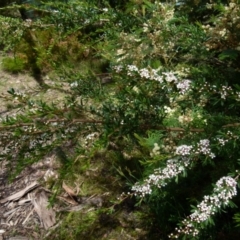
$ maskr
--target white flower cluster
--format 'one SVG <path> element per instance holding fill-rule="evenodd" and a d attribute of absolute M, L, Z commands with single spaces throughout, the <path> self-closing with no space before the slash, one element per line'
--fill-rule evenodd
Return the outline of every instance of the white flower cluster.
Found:
<path fill-rule="evenodd" d="M 222 100 L 225 100 L 230 97 L 233 98 L 235 98 L 236 101 L 240 101 L 240 92 L 236 90 L 229 86 L 223 85 L 221 85 L 217 87 L 216 85 L 212 85 L 208 83 L 205 82 L 199 90 L 200 93 L 206 93 L 206 91 L 215 95 L 216 94 L 220 94 Z"/>
<path fill-rule="evenodd" d="M 190 159 L 185 157 L 181 157 L 183 158 L 176 158 L 167 160 L 166 167 L 162 169 L 160 168 L 155 170 L 153 174 L 149 175 L 147 179 L 146 178 L 142 184 L 136 183 L 132 188 L 133 193 L 134 191 L 134 195 L 139 195 L 137 196 L 143 197 L 148 194 L 151 194 L 153 186 L 157 186 L 159 188 L 166 186 L 168 181 L 183 172 L 190 164 Z"/>
<path fill-rule="evenodd" d="M 224 146 L 229 140 L 228 139 L 216 138 L 216 139 L 220 145 L 220 146 Z"/>
<path fill-rule="evenodd" d="M 99 133 L 98 132 L 94 132 L 90 134 L 88 134 L 85 138 L 85 146 L 89 146 L 87 145 L 91 143 L 99 136 Z"/>
<path fill-rule="evenodd" d="M 152 68 L 150 79 L 153 80 L 160 82 L 158 83 L 163 83 L 163 77 L 159 75 L 157 70 L 153 69 Z"/>
<path fill-rule="evenodd" d="M 165 168 L 161 169 L 155 169 L 153 174 L 149 175 L 147 179 L 146 178 L 142 184 L 137 183 L 131 188 L 135 195 L 142 197 L 148 194 L 151 194 L 153 185 L 159 188 L 163 187 L 167 184 L 169 180 L 184 172 L 188 168 L 190 167 L 191 159 L 189 156 L 192 154 L 202 154 L 213 158 L 216 156 L 211 151 L 210 146 L 210 142 L 208 139 L 204 139 L 199 141 L 199 142 L 195 148 L 191 145 L 182 145 L 177 147 L 175 153 L 178 157 L 171 159 L 167 160 Z M 159 147 L 156 142 L 152 151 L 150 155 L 155 156 L 159 154 Z"/>
<path fill-rule="evenodd" d="M 192 151 L 193 146 L 183 145 L 179 146 L 176 148 L 176 155 L 179 155 L 184 156 L 192 154 L 191 153 L 191 149 Z"/>
<path fill-rule="evenodd" d="M 190 88 L 191 86 L 191 81 L 186 79 L 184 80 L 180 81 L 182 82 L 177 83 L 176 87 L 180 90 L 180 94 L 184 95 Z"/>
<path fill-rule="evenodd" d="M 108 8 L 103 8 L 102 11 L 104 12 L 108 12 Z"/>
<path fill-rule="evenodd" d="M 174 74 L 173 72 L 163 72 L 163 75 L 165 75 L 165 80 L 168 82 L 173 82 L 177 83 L 178 81 L 178 80 Z"/>
<path fill-rule="evenodd" d="M 138 72 L 138 67 L 134 65 L 128 65 L 127 67 L 128 73 L 127 71 L 127 75 L 132 76 L 134 75 L 134 72 Z"/>
<path fill-rule="evenodd" d="M 240 92 L 236 92 L 236 100 L 239 101 L 240 99 Z"/>
<path fill-rule="evenodd" d="M 167 106 L 162 107 L 164 108 L 164 112 L 169 116 L 173 115 L 176 110 L 177 109 L 173 109 Z"/>
<path fill-rule="evenodd" d="M 196 236 L 199 232 L 198 228 L 200 223 L 207 221 L 210 217 L 216 213 L 220 208 L 228 205 L 230 200 L 231 199 L 235 196 L 237 195 L 237 184 L 236 180 L 231 177 L 226 176 L 228 177 L 223 177 L 216 183 L 216 187 L 213 190 L 213 194 L 211 195 L 204 196 L 204 197 L 203 201 L 199 204 L 198 204 L 196 209 L 188 218 L 183 220 L 182 223 L 183 227 L 176 228 L 176 234 L 170 234 L 169 237 L 172 238 L 179 238 L 179 235 L 182 234 L 194 236 Z"/>
<path fill-rule="evenodd" d="M 165 75 L 165 80 L 170 83 L 172 82 L 176 84 L 177 89 L 179 90 L 181 95 L 183 95 L 190 89 L 191 85 L 191 80 L 186 79 L 180 80 L 178 80 L 176 76 L 175 76 L 173 72 L 163 72 L 163 75 Z"/>
<path fill-rule="evenodd" d="M 70 83 L 70 87 L 73 88 L 78 87 L 79 83 L 78 85 L 78 81 L 73 81 L 75 82 Z"/>
<path fill-rule="evenodd" d="M 186 79 L 180 80 L 175 76 L 173 72 L 163 72 L 162 75 L 163 73 L 166 82 L 171 83 L 175 83 L 177 88 L 179 91 L 181 95 L 183 95 L 190 89 L 191 85 L 191 80 Z M 154 75 L 154 79 L 152 80 L 157 80 L 157 78 L 156 76 L 160 77 L 156 72 Z M 163 80 L 163 79 L 162 76 L 160 81 L 162 84 Z"/>
<path fill-rule="evenodd" d="M 184 124 L 188 124 L 193 121 L 193 118 L 191 116 L 187 115 L 180 115 L 178 118 L 179 123 Z"/>
<path fill-rule="evenodd" d="M 143 32 L 148 32 L 149 28 L 149 25 L 147 23 L 143 23 Z"/>
<path fill-rule="evenodd" d="M 156 143 L 154 143 L 154 147 L 151 153 L 150 154 L 151 158 L 152 157 L 159 155 L 161 153 L 159 152 L 160 148 L 159 145 Z"/>
<path fill-rule="evenodd" d="M 121 65 L 117 65 L 112 68 L 117 72 L 115 73 L 119 73 L 123 70 L 123 66 Z"/>
<path fill-rule="evenodd" d="M 140 89 L 136 86 L 135 85 L 132 89 L 134 92 L 138 94 L 139 92 L 140 94 Z"/>
<path fill-rule="evenodd" d="M 134 65 L 128 65 L 127 68 L 127 75 L 132 76 L 134 76 L 134 74 L 139 74 L 141 78 L 143 78 L 157 81 L 161 83 L 163 82 L 163 77 L 159 75 L 157 70 L 155 69 L 150 69 L 146 68 L 138 69 L 138 67 Z M 118 66 L 115 66 L 114 68 L 117 73 L 118 67 Z M 123 68 L 119 69 L 122 70 L 122 69 Z"/>
<path fill-rule="evenodd" d="M 163 80 L 164 78 L 167 83 L 174 83 L 179 91 L 181 95 L 183 95 L 190 89 L 191 85 L 191 80 L 186 79 L 180 80 L 175 76 L 174 72 L 163 72 L 162 75 L 159 75 L 158 70 L 154 69 L 149 68 L 151 67 L 139 69 L 136 65 L 127 65 L 126 68 L 128 77 L 129 76 L 133 76 L 137 74 L 142 78 L 158 81 L 159 83 L 163 83 Z M 123 70 L 123 66 L 122 65 L 118 65 L 113 67 L 113 69 L 118 73 L 122 71 Z"/>
<path fill-rule="evenodd" d="M 33 22 L 32 21 L 31 19 L 26 19 L 23 24 L 24 26 L 29 27 L 31 26 Z"/>
<path fill-rule="evenodd" d="M 229 131 L 227 131 L 227 135 L 228 139 L 233 139 L 234 140 L 239 139 L 239 136 L 238 135 L 234 135 L 233 132 Z"/>
<path fill-rule="evenodd" d="M 15 93 L 14 91 L 14 97 L 15 95 L 14 100 L 16 100 L 27 99 L 27 95 L 24 93 L 16 91 Z"/>
<path fill-rule="evenodd" d="M 149 79 L 150 77 L 150 73 L 148 69 L 146 68 L 142 68 L 144 69 L 140 69 L 139 73 L 142 78 L 144 78 Z"/>
<path fill-rule="evenodd" d="M 207 156 L 211 158 L 214 158 L 215 156 L 214 152 L 213 154 L 210 147 L 210 141 L 207 139 L 202 139 L 204 140 L 200 140 L 197 144 L 197 148 L 196 146 L 194 150 L 194 147 L 191 145 L 181 145 L 176 148 L 176 155 L 183 156 L 189 156 L 191 154 L 198 154 L 196 155 L 202 154 Z"/>
<path fill-rule="evenodd" d="M 211 157 L 209 158 L 214 158 L 215 156 L 215 154 L 211 152 L 210 145 L 210 141 L 207 139 L 202 139 L 204 140 L 200 140 L 200 141 L 197 145 L 197 150 L 194 152 L 197 154 L 201 154 Z"/>
<path fill-rule="evenodd" d="M 45 181 L 49 181 L 51 179 L 58 179 L 58 174 L 52 170 L 50 169 L 48 169 L 44 175 L 43 177 Z"/>
<path fill-rule="evenodd" d="M 228 86 L 222 86 L 222 89 L 220 91 L 221 98 L 225 100 L 226 98 L 229 94 L 230 93 L 232 92 L 232 88 Z"/>
<path fill-rule="evenodd" d="M 131 190 L 133 191 L 135 196 L 137 196 L 137 195 L 141 197 L 145 197 L 144 196 L 152 193 L 151 185 L 146 182 L 144 182 L 144 183 L 140 185 L 141 184 L 136 183 L 132 188 Z"/>

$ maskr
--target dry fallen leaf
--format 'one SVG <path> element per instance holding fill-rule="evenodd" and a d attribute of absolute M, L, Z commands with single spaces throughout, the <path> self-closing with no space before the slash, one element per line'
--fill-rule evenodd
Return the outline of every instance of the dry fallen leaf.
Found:
<path fill-rule="evenodd" d="M 49 206 L 48 198 L 45 192 L 46 191 L 40 190 L 42 191 L 37 192 L 32 202 L 35 210 L 37 213 L 45 229 L 47 229 L 54 225 L 56 222 L 55 216 L 55 212 L 51 207 L 47 207 Z"/>
<path fill-rule="evenodd" d="M 75 191 L 74 193 L 74 189 L 73 191 L 69 186 L 66 185 L 64 181 L 63 182 L 62 186 L 65 191 L 71 196 L 76 196 Z"/>
<path fill-rule="evenodd" d="M 60 196 L 58 197 L 57 198 L 63 201 L 72 205 L 78 205 L 79 204 L 75 199 L 70 196 L 69 198 L 69 196 L 67 197 Z"/>

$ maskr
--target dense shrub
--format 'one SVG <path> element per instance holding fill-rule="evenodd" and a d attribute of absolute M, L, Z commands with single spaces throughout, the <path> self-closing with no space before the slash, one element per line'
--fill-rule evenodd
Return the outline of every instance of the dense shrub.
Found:
<path fill-rule="evenodd" d="M 239 234 L 239 229 L 235 227 L 236 221 L 239 225 L 239 214 L 236 208 L 240 201 L 237 191 L 239 172 L 239 119 L 240 87 L 238 82 L 240 52 L 239 48 L 240 4 L 236 1 L 211 3 L 207 1 L 187 1 L 178 8 L 172 0 L 165 3 L 131 0 L 122 11 L 109 7 L 99 8 L 93 3 L 89 4 L 72 0 L 72 5 L 59 4 L 59 14 L 43 19 L 44 24 L 50 23 L 60 35 L 53 48 L 50 57 L 61 43 L 63 34 L 69 47 L 74 41 L 81 50 L 82 44 L 88 44 L 94 57 L 102 58 L 110 63 L 107 70 L 112 82 L 110 86 L 102 86 L 102 77 L 91 72 L 83 74 L 73 69 L 68 71 L 59 71 L 62 80 L 70 85 L 68 95 L 61 107 L 43 102 L 33 102 L 31 96 L 13 90 L 9 92 L 14 99 L 25 106 L 26 111 L 21 115 L 12 116 L 2 120 L 1 134 L 2 138 L 1 160 L 6 159 L 22 168 L 34 161 L 41 159 L 46 153 L 73 144 L 77 150 L 76 154 L 80 153 L 91 157 L 101 149 L 109 150 L 105 158 L 115 156 L 111 162 L 125 178 L 125 186 L 130 193 L 123 194 L 122 198 L 133 197 L 137 204 L 147 205 L 150 220 L 146 221 L 152 229 L 149 233 L 149 239 L 165 239 L 169 238 L 186 239 L 220 239 L 220 235 L 228 240 Z M 92 146 L 82 144 L 83 137 L 92 140 Z M 65 47 L 56 51 L 65 54 Z M 35 27 L 40 29 L 41 21 Z"/>

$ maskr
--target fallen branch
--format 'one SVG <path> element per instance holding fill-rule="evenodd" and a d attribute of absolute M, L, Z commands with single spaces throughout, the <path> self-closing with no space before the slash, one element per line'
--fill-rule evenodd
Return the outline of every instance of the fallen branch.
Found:
<path fill-rule="evenodd" d="M 4 203 L 10 201 L 14 201 L 18 200 L 22 197 L 27 193 L 34 189 L 40 185 L 39 183 L 35 181 L 36 182 L 34 182 L 30 185 L 28 186 L 24 189 L 8 197 L 1 200 L 0 199 L 0 203 Z"/>

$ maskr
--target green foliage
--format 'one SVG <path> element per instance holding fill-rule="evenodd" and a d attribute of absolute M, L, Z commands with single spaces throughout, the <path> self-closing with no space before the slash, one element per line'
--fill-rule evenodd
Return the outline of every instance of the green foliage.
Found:
<path fill-rule="evenodd" d="M 238 213 L 237 213 L 234 215 L 234 219 L 236 223 L 237 228 L 238 227 L 240 227 L 240 214 Z"/>
<path fill-rule="evenodd" d="M 61 227 L 61 228 L 56 231 L 53 231 L 48 238 L 52 238 L 59 239 L 59 240 L 63 239 L 63 240 L 67 238 L 71 240 L 78 239 L 78 238 L 91 237 L 90 235 L 91 229 L 96 221 L 97 219 L 97 212 L 92 210 L 88 212 L 79 214 L 79 212 L 73 213 L 75 212 L 69 213 L 68 213 L 64 222 Z M 88 238 L 91 239 L 93 238 Z"/>
<path fill-rule="evenodd" d="M 12 58 L 10 57 L 5 57 L 2 61 L 2 66 L 3 70 L 7 71 L 11 73 L 17 73 L 22 72 L 25 68 L 25 63 L 23 59 L 19 57 Z"/>
<path fill-rule="evenodd" d="M 3 146 L 0 158 L 9 162 L 15 170 L 19 170 L 27 165 L 44 157 L 46 153 L 61 152 L 63 166 L 67 165 L 71 169 L 71 161 L 82 155 L 89 160 L 78 167 L 81 172 L 87 171 L 88 164 L 100 154 L 107 164 L 108 177 L 119 173 L 119 186 L 132 191 L 126 198 L 135 195 L 137 204 L 145 207 L 151 219 L 147 221 L 150 239 L 167 239 L 169 235 L 181 239 L 217 239 L 221 233 L 228 239 L 232 232 L 239 234 L 234 229 L 233 215 L 238 224 L 238 214 L 236 209 L 226 208 L 240 205 L 240 199 L 236 192 L 239 175 L 239 121 L 240 117 L 239 64 L 239 22 L 240 4 L 235 1 L 226 2 L 189 1 L 177 6 L 170 0 L 166 3 L 150 1 L 129 1 L 119 8 L 111 2 L 87 1 L 70 1 L 69 4 L 50 2 L 43 4 L 46 9 L 58 9 L 55 13 L 48 14 L 38 21 L 29 23 L 2 17 L 2 32 L 8 37 L 13 29 L 19 33 L 17 40 L 1 38 L 1 44 L 15 53 L 25 54 L 29 68 L 35 69 L 32 63 L 43 71 L 48 71 L 56 66 L 58 75 L 65 87 L 66 96 L 60 105 L 34 100 L 30 93 L 21 93 L 16 90 L 9 91 L 10 97 L 18 106 L 24 106 L 24 112 L 13 117 L 9 116 L 1 121 L 1 130 Z M 66 226 L 73 222 L 70 239 L 76 239 L 83 236 L 97 221 L 96 215 L 90 212 L 84 215 L 82 227 L 76 214 L 70 214 L 60 234 L 59 239 L 66 234 Z M 75 150 L 68 156 L 63 154 L 71 145 Z M 224 209 L 227 222 L 222 217 L 222 209 Z M 206 208 L 201 208 L 202 204 L 206 204 Z M 70 69 L 66 65 L 76 67 Z M 174 231 L 177 225 L 179 231 Z"/>

